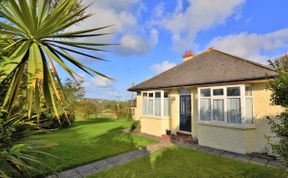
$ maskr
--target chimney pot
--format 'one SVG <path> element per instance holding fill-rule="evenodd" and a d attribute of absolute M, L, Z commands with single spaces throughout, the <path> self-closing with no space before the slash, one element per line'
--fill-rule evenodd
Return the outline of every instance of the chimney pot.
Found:
<path fill-rule="evenodd" d="M 191 59 L 195 57 L 195 55 L 192 50 L 189 50 L 185 52 L 183 56 L 183 61 L 186 61 Z"/>

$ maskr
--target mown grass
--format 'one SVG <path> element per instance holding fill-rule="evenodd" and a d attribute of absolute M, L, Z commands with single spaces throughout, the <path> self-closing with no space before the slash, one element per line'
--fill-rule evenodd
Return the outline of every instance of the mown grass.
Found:
<path fill-rule="evenodd" d="M 47 174 L 66 169 L 71 168 L 105 158 L 109 157 L 142 147 L 156 142 L 149 139 L 136 135 L 124 132 L 122 130 L 131 127 L 131 122 L 122 120 L 116 121 L 110 118 L 99 118 L 89 121 L 76 121 L 74 127 L 46 134 L 34 135 L 26 139 L 25 143 L 33 145 L 40 148 L 39 150 L 49 153 L 59 158 L 57 159 L 47 156 L 42 156 L 39 158 L 44 164 L 49 166 L 52 169 L 48 169 L 38 165 L 39 174 Z"/>
<path fill-rule="evenodd" d="M 275 178 L 288 177 L 288 174 L 284 170 L 268 168 L 261 166 L 229 159 L 195 150 L 177 147 L 171 147 L 173 148 L 164 149 L 154 153 L 152 155 L 144 157 L 121 166 L 107 170 L 91 176 L 89 178 L 124 178 L 129 178 L 133 177 L 138 178 L 176 178 L 197 177 L 202 178 L 211 177 L 215 178 L 222 177 L 244 178 L 249 177 L 258 178 Z"/>

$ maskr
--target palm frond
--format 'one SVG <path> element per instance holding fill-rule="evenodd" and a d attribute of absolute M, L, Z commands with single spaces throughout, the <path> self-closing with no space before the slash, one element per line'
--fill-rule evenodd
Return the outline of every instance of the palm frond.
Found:
<path fill-rule="evenodd" d="M 8 75 L 12 75 L 13 77 L 9 85 L 9 89 L 4 104 L 3 109 L 7 108 L 8 110 L 12 107 L 22 75 L 27 72 L 26 78 L 27 90 L 27 109 L 29 118 L 32 118 L 32 113 L 36 113 L 39 118 L 41 100 L 44 99 L 46 106 L 51 108 L 58 118 L 59 112 L 56 106 L 59 105 L 64 108 L 65 94 L 58 89 L 62 86 L 60 78 L 54 64 L 57 64 L 73 78 L 80 77 L 69 65 L 74 65 L 86 73 L 92 76 L 99 75 L 110 79 L 111 78 L 85 65 L 67 52 L 78 54 L 92 59 L 103 60 L 102 58 L 83 52 L 83 50 L 98 51 L 106 51 L 98 48 L 114 44 L 107 44 L 87 42 L 82 42 L 81 38 L 94 37 L 98 37 L 112 34 L 98 31 L 103 30 L 111 27 L 112 25 L 68 32 L 68 28 L 92 16 L 92 14 L 84 14 L 89 5 L 75 9 L 75 1 L 67 0 L 61 0 L 56 6 L 52 5 L 50 1 L 44 0 L 10 0 L 0 2 L 0 16 L 6 20 L 0 22 L 0 32 L 4 35 L 12 35 L 14 39 L 4 36 L 0 38 L 3 42 L 4 48 L 0 50 L 0 54 L 10 54 L 7 56 L 1 56 L 0 65 L 5 75 L 0 80 L 1 83 Z M 11 40 L 8 44 L 3 40 Z"/>

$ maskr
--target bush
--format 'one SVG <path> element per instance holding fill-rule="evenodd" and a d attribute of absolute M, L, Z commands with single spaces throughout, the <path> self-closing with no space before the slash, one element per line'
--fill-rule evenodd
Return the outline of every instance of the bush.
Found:
<path fill-rule="evenodd" d="M 72 126 L 75 120 L 75 116 L 72 114 L 66 114 L 68 115 L 62 114 L 59 116 L 59 120 L 55 117 L 53 113 L 41 113 L 40 120 L 40 127 L 46 129 L 66 128 L 68 128 Z"/>
<path fill-rule="evenodd" d="M 141 125 L 141 124 L 140 120 L 135 121 L 137 120 L 133 120 L 132 124 L 130 128 L 131 133 L 133 131 L 140 131 Z"/>
<path fill-rule="evenodd" d="M 35 126 L 32 121 L 27 121 L 25 116 L 17 115 L 13 116 L 9 116 L 9 114 L 8 113 L 4 111 L 0 111 L 0 148 L 4 148 L 11 147 L 14 141 L 18 140 L 26 136 L 31 133 L 31 132 L 35 127 Z"/>
<path fill-rule="evenodd" d="M 286 55 L 276 60 L 275 61 L 274 63 L 270 61 L 271 66 L 273 67 L 278 74 L 278 76 L 273 80 L 269 82 L 268 89 L 272 91 L 271 100 L 274 105 L 278 105 L 283 106 L 284 110 L 281 114 L 278 115 L 274 118 L 269 118 L 269 123 L 271 127 L 272 132 L 276 134 L 279 139 L 280 139 L 278 143 L 270 143 L 270 144 L 272 148 L 273 152 L 280 156 L 281 161 L 282 159 L 288 166 L 288 55 Z"/>
<path fill-rule="evenodd" d="M 133 120 L 132 113 L 129 109 L 121 109 L 123 110 L 116 111 L 116 115 L 117 119 L 122 119 L 126 120 L 131 121 Z"/>

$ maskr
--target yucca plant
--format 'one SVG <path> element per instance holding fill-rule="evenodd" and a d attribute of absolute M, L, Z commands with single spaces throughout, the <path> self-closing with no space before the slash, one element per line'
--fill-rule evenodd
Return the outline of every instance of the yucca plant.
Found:
<path fill-rule="evenodd" d="M 56 104 L 64 105 L 64 95 L 59 87 L 62 88 L 61 81 L 56 69 L 55 64 L 59 66 L 73 78 L 80 77 L 67 63 L 74 65 L 90 75 L 99 75 L 107 77 L 80 62 L 69 53 L 73 53 L 97 60 L 104 60 L 100 58 L 82 51 L 104 51 L 98 47 L 110 45 L 104 44 L 76 41 L 82 38 L 101 36 L 111 34 L 100 31 L 111 26 L 104 26 L 91 29 L 85 29 L 77 31 L 69 31 L 68 28 L 92 16 L 93 15 L 84 13 L 88 6 L 75 8 L 76 0 L 60 0 L 56 7 L 53 0 L 5 0 L 0 2 L 0 16 L 3 18 L 0 21 L 0 33 L 2 36 L 0 40 L 0 44 L 5 45 L 1 50 L 0 68 L 4 74 L 0 79 L 0 84 L 8 76 L 13 75 L 3 104 L 3 109 L 10 110 L 17 94 L 17 90 L 24 76 L 27 87 L 27 107 L 28 117 L 30 118 L 32 113 L 36 113 L 39 119 L 41 102 L 45 100 L 45 105 L 53 110 L 58 119 L 59 116 Z"/>

